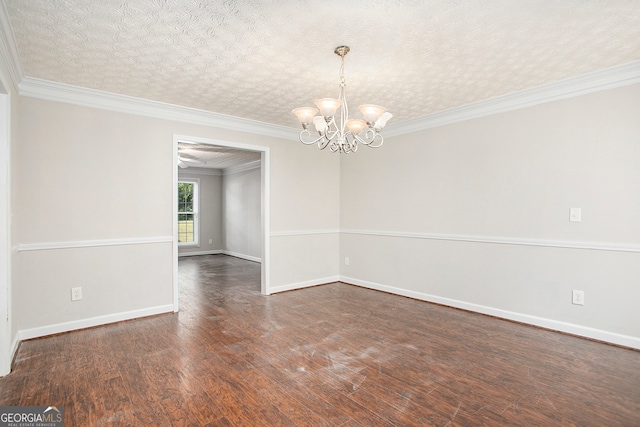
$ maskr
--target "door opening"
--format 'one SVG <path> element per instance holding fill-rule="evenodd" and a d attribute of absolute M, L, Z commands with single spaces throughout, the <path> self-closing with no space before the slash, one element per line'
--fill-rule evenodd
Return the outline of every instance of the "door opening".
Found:
<path fill-rule="evenodd" d="M 215 147 L 255 153 L 259 154 L 260 180 L 260 221 L 259 239 L 261 270 L 261 279 L 260 292 L 264 295 L 270 295 L 269 284 L 269 203 L 270 197 L 269 148 L 267 147 L 233 142 L 178 135 L 174 135 L 174 144 L 173 205 L 173 290 L 174 312 L 179 311 L 178 258 L 179 254 L 178 247 L 180 232 L 178 209 L 174 209 L 179 203 L 178 184 L 179 180 L 178 173 L 179 166 L 184 167 L 185 163 L 190 166 L 198 166 L 209 162 L 204 162 L 192 154 L 186 153 L 185 144 L 198 144 L 201 148 L 204 143 L 206 151 L 206 146 L 212 147 L 210 151 L 216 151 Z"/>

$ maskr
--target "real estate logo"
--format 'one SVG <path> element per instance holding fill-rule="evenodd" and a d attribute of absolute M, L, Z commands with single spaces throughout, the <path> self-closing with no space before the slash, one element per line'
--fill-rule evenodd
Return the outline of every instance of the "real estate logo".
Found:
<path fill-rule="evenodd" d="M 63 407 L 51 406 L 0 406 L 0 427 L 63 427 L 64 418 L 63 411 Z"/>

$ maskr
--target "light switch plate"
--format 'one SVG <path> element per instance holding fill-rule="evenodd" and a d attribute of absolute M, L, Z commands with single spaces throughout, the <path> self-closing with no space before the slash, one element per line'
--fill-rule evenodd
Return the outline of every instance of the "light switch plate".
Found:
<path fill-rule="evenodd" d="M 570 222 L 581 222 L 581 208 L 570 208 Z"/>

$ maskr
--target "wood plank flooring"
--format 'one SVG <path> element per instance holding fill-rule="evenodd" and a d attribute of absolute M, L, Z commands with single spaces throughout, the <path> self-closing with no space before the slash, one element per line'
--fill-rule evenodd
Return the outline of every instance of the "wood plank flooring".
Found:
<path fill-rule="evenodd" d="M 640 426 L 640 352 L 608 345 L 397 296 L 337 283 L 264 297 L 259 294 L 260 264 L 221 255 L 180 258 L 181 312 L 125 322 L 28 341 L 19 346 L 13 373 L 0 379 L 0 405 L 63 405 L 66 426 L 425 426 Z"/>

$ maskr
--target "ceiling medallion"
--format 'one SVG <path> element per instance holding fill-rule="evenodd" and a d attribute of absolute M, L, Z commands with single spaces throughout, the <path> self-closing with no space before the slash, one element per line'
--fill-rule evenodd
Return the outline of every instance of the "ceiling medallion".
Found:
<path fill-rule="evenodd" d="M 307 107 L 297 108 L 293 110 L 303 128 L 300 134 L 300 141 L 307 145 L 317 144 L 318 148 L 322 150 L 328 147 L 333 152 L 349 153 L 357 151 L 359 143 L 375 149 L 383 145 L 383 138 L 380 132 L 392 115 L 383 107 L 371 104 L 365 104 L 358 107 L 364 119 L 349 119 L 345 90 L 346 86 L 344 74 L 344 58 L 350 49 L 346 46 L 340 46 L 335 49 L 334 53 L 341 57 L 340 80 L 340 91 L 338 99 L 332 98 L 317 99 L 313 102 L 319 108 Z M 308 128 L 311 122 L 320 136 L 315 140 Z M 341 109 L 339 127 L 335 116 L 338 109 Z M 320 115 L 316 116 L 319 111 Z"/>

